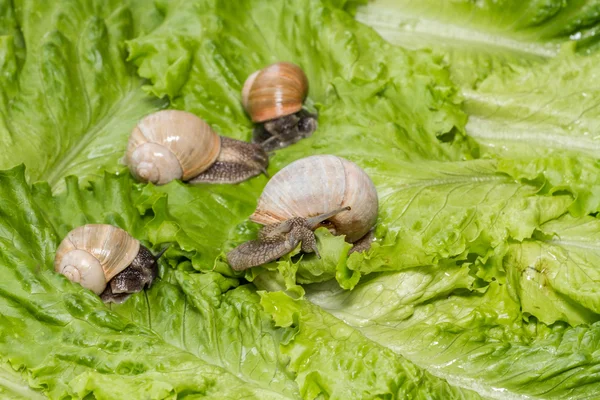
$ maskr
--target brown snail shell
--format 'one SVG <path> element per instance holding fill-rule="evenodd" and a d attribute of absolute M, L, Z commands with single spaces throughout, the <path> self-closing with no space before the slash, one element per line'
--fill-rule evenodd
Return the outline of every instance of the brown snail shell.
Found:
<path fill-rule="evenodd" d="M 129 139 L 125 161 L 132 173 L 138 180 L 161 185 L 176 179 L 187 180 L 196 176 L 211 167 L 219 155 L 221 147 L 221 142 L 220 138 L 207 123 L 192 113 L 178 110 L 162 110 L 147 116 L 140 121 L 133 130 Z"/>
<path fill-rule="evenodd" d="M 93 291 L 97 294 L 101 294 L 110 280 L 130 265 L 137 255 L 140 249 L 140 242 L 123 230 L 112 225 L 96 224 L 88 224 L 74 229 L 67 234 L 57 249 L 54 263 L 55 271 L 64 275 L 72 281 L 80 283 L 84 287 Z"/>
<path fill-rule="evenodd" d="M 301 110 L 308 91 L 308 79 L 302 69 L 297 65 L 286 62 L 280 62 L 268 66 L 261 70 L 257 71 L 248 77 L 242 89 L 242 103 L 254 123 L 259 123 L 296 113 Z"/>
<path fill-rule="evenodd" d="M 370 178 L 358 165 L 343 158 L 331 155 L 315 155 L 295 161 L 278 172 L 266 185 L 259 199 L 256 211 L 249 217 L 252 221 L 265 225 L 282 222 L 295 217 L 309 218 L 346 207 L 351 207 L 350 210 L 340 213 L 328 219 L 333 226 L 329 228 L 335 235 L 345 235 L 348 242 L 352 243 L 362 238 L 375 224 L 378 213 L 378 198 L 376 189 Z"/>

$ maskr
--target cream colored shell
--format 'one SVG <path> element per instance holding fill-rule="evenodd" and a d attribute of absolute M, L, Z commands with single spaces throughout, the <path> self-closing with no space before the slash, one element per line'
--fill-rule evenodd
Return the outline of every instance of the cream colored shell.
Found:
<path fill-rule="evenodd" d="M 107 282 L 130 265 L 139 252 L 140 243 L 125 231 L 112 225 L 96 224 L 88 224 L 74 229 L 63 239 L 56 252 L 54 264 L 55 270 L 63 275 L 100 295 L 104 289 Z"/>
<path fill-rule="evenodd" d="M 184 111 L 174 110 L 162 110 L 147 116 L 140 121 L 133 130 L 129 139 L 125 161 L 134 176 L 139 180 L 160 185 L 176 179 L 188 180 L 198 175 L 209 168 L 217 158 L 220 152 L 221 144 L 220 138 L 205 121 L 193 114 Z"/>
<path fill-rule="evenodd" d="M 266 185 L 258 201 L 257 210 L 249 217 L 252 221 L 265 225 L 282 221 L 294 217 L 311 217 L 350 205 L 351 210 L 342 212 L 329 220 L 335 225 L 335 234 L 346 235 L 347 242 L 355 242 L 366 234 L 375 224 L 378 212 L 378 196 L 374 185 L 369 176 L 356 164 L 340 157 L 329 155 L 315 155 L 295 161 L 278 172 Z"/>

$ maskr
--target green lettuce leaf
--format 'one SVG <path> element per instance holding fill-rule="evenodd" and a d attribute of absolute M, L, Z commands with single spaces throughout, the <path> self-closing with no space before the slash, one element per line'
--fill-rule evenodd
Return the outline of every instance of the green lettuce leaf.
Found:
<path fill-rule="evenodd" d="M 221 366 L 229 372 L 254 385 L 288 398 L 299 398 L 298 389 L 291 373 L 286 370 L 286 359 L 279 353 L 278 342 L 279 333 L 274 328 L 270 317 L 265 314 L 259 303 L 259 298 L 252 286 L 246 285 L 238 287 L 237 279 L 227 278 L 218 273 L 196 274 L 176 271 L 165 273 L 160 281 L 144 295 L 137 295 L 121 305 L 113 305 L 112 310 L 160 335 L 165 342 L 184 350 L 211 364 Z"/>
<path fill-rule="evenodd" d="M 426 52 L 411 53 L 391 46 L 370 29 L 354 21 L 347 13 L 333 7 L 328 1 L 302 0 L 275 4 L 269 1 L 237 2 L 195 0 L 190 2 L 171 2 L 165 6 L 165 19 L 162 25 L 152 33 L 127 42 L 131 59 L 139 68 L 139 74 L 152 82 L 146 89 L 157 96 L 169 96 L 172 107 L 192 111 L 207 121 L 222 135 L 245 139 L 249 138 L 252 125 L 241 104 L 241 86 L 250 74 L 272 62 L 286 60 L 302 65 L 310 82 L 308 107 L 319 110 L 319 128 L 312 137 L 277 153 L 271 162 L 278 168 L 294 160 L 310 154 L 335 152 L 352 160 L 354 150 L 369 154 L 372 159 L 383 157 L 380 148 L 393 149 L 385 156 L 391 159 L 433 159 L 456 160 L 471 158 L 477 147 L 463 135 L 465 120 L 456 103 L 455 90 L 440 60 Z M 351 148 L 342 145 L 351 140 L 357 145 Z"/>
<path fill-rule="evenodd" d="M 595 77 L 598 61 L 598 4 L 593 1 L 571 2 L 551 1 L 503 2 L 483 1 L 476 4 L 467 1 L 445 2 L 437 0 L 392 2 L 381 0 L 359 10 L 358 18 L 371 25 L 392 42 L 413 48 L 431 47 L 444 54 L 449 64 L 452 79 L 460 85 L 464 111 L 468 114 L 467 133 L 478 141 L 482 156 L 501 158 L 499 169 L 518 179 L 546 181 L 548 192 L 568 191 L 577 198 L 570 208 L 572 215 L 581 216 L 600 210 L 600 197 L 596 189 L 600 173 L 595 157 L 598 151 L 598 140 L 594 133 L 598 129 L 599 110 L 595 94 L 598 90 Z"/>
<path fill-rule="evenodd" d="M 128 398 L 171 398 L 183 394 L 211 398 L 297 398 L 310 396 L 305 390 L 306 380 L 298 370 L 290 353 L 289 329 L 278 328 L 263 309 L 254 288 L 214 272 L 202 274 L 190 272 L 189 261 L 180 262 L 176 271 L 161 265 L 160 279 L 147 291 L 135 294 L 123 304 L 106 307 L 96 295 L 52 272 L 53 249 L 64 231 L 84 214 L 87 222 L 112 222 L 139 234 L 143 241 L 148 236 L 166 236 L 155 232 L 169 216 L 144 210 L 143 216 L 133 202 L 139 195 L 130 176 L 106 174 L 104 180 L 82 190 L 72 177 L 65 193 L 51 198 L 49 185 L 37 185 L 31 189 L 25 182 L 24 168 L 20 167 L 0 174 L 0 198 L 13 205 L 12 212 L 2 214 L 2 244 L 22 249 L 27 255 L 12 256 L 12 251 L 3 252 L 0 291 L 0 334 L 0 354 L 6 354 L 6 361 L 26 377 L 30 386 L 56 399 L 66 395 L 81 398 L 92 393 L 97 399 Z M 478 398 L 475 394 L 454 388 L 356 334 L 353 345 L 330 337 L 331 349 L 341 360 L 351 358 L 354 345 L 364 343 L 363 351 L 380 361 L 385 360 L 392 369 L 378 368 L 378 382 L 371 390 L 438 398 Z M 369 387 L 356 387 L 349 392 L 340 385 L 331 398 L 350 393 L 368 393 Z M 35 236 L 43 236 L 50 250 L 28 246 Z M 90 214 L 92 210 L 107 209 L 104 213 Z M 310 379 L 317 379 L 319 372 L 314 372 Z M 54 207 L 61 209 L 61 213 L 53 213 Z M 164 210 L 161 205 L 151 210 Z M 365 372 L 365 384 L 370 373 Z"/>
<path fill-rule="evenodd" d="M 572 325 L 589 322 L 594 322 L 600 320 L 600 294 L 597 287 L 600 277 L 597 266 L 600 260 L 600 221 L 591 217 L 576 219 L 569 216 L 545 223 L 540 229 L 544 233 L 536 240 L 532 239 L 516 244 L 512 244 L 504 263 L 511 283 L 520 301 L 523 311 L 535 315 L 543 322 L 552 323 L 558 320 L 567 321 Z"/>
<path fill-rule="evenodd" d="M 583 51 L 587 51 L 594 47 L 598 39 L 597 28 L 600 22 L 598 14 L 599 6 L 595 1 L 564 2 L 560 0 L 529 0 L 523 1 L 505 0 L 501 1 L 483 0 L 476 2 L 465 0 L 457 0 L 450 2 L 439 0 L 377 0 L 358 10 L 357 19 L 375 27 L 387 39 L 408 48 L 435 47 L 442 46 L 450 52 L 456 49 L 463 51 L 470 47 L 483 55 L 497 53 L 502 53 L 502 49 L 528 56 L 553 56 L 564 41 L 572 41 Z"/>
<path fill-rule="evenodd" d="M 3 399 L 12 400 L 40 400 L 47 399 L 47 397 L 32 389 L 21 375 L 15 371 L 7 364 L 2 364 L 0 367 L 0 395 Z"/>
<path fill-rule="evenodd" d="M 12 151 L 3 151 L 0 160 L 0 168 L 9 168 L 21 163 L 26 163 L 28 176 L 33 181 L 45 181 L 59 190 L 65 176 L 75 174 L 81 179 L 101 174 L 104 169 L 116 170 L 127 142 L 128 135 L 136 121 L 146 114 L 166 105 L 164 101 L 149 96 L 141 90 L 142 82 L 131 65 L 127 64 L 123 42 L 143 32 L 134 24 L 136 12 L 120 1 L 86 0 L 80 3 L 57 1 L 42 3 L 35 1 L 17 1 L 1 0 L 0 5 L 0 88 L 0 147 Z M 155 8 L 146 4 L 147 9 Z"/>
<path fill-rule="evenodd" d="M 454 268 L 420 267 L 392 274 L 373 275 L 351 291 L 345 291 L 330 282 L 313 285 L 306 288 L 307 299 L 355 328 L 371 340 L 393 351 L 456 386 L 475 390 L 481 395 L 492 398 L 524 398 L 528 396 L 557 399 L 585 398 L 599 391 L 600 383 L 596 373 L 600 360 L 597 350 L 600 327 L 598 323 L 574 328 L 558 323 L 550 327 L 529 316 L 529 323 L 523 319 L 519 303 L 504 283 L 494 282 L 484 289 L 473 289 L 468 266 Z"/>
<path fill-rule="evenodd" d="M 0 172 L 0 197 L 3 203 L 0 216 L 0 263 L 0 309 L 2 313 L 0 320 L 0 353 L 3 361 L 25 376 L 30 387 L 45 393 L 51 398 L 82 398 L 90 394 L 99 399 L 129 398 L 134 399 L 163 399 L 185 394 L 213 398 L 296 398 L 294 382 L 286 375 L 277 351 L 277 336 L 271 323 L 258 304 L 258 296 L 244 286 L 221 296 L 221 292 L 239 284 L 216 273 L 184 278 L 185 272 L 161 272 L 162 280 L 148 291 L 135 294 L 127 304 L 112 311 L 93 293 L 53 272 L 54 251 L 61 237 L 74 221 L 79 221 L 81 209 L 72 206 L 78 198 L 88 211 L 102 209 L 104 205 L 111 204 L 104 213 L 86 215 L 90 223 L 111 222 L 140 235 L 163 216 L 142 216 L 133 203 L 132 179 L 127 176 L 106 175 L 105 182 L 78 193 L 75 179 L 71 180 L 69 191 L 58 197 L 50 198 L 47 184 L 42 190 L 30 188 L 25 181 L 24 167 Z M 201 324 L 214 326 L 206 333 L 216 341 L 209 344 L 207 338 L 197 336 L 195 332 Z M 241 337 L 247 342 L 237 351 L 233 351 Z M 180 319 L 173 320 L 173 309 Z M 247 330 L 255 335 L 242 336 Z M 172 323 L 179 324 L 174 331 Z"/>
<path fill-rule="evenodd" d="M 301 261 L 293 253 L 263 268 L 280 271 L 284 279 L 283 286 L 291 290 L 295 283 L 311 283 L 325 281 L 335 277 L 342 287 L 350 289 L 356 285 L 360 276 L 374 272 L 391 271 L 426 265 L 435 265 L 448 259 L 454 262 L 471 262 L 478 257 L 486 257 L 497 248 L 499 253 L 505 250 L 503 244 L 510 240 L 520 241 L 530 237 L 540 225 L 564 214 L 573 200 L 569 195 L 538 196 L 539 186 L 519 184 L 505 175 L 497 173 L 493 162 L 473 161 L 458 163 L 430 163 L 395 163 L 396 167 L 387 163 L 372 171 L 380 197 L 380 209 L 378 227 L 375 232 L 377 239 L 368 252 L 348 254 L 349 247 L 345 246 L 341 238 L 317 232 L 322 259 L 312 254 L 303 255 Z M 258 273 L 253 270 L 251 278 Z"/>
<path fill-rule="evenodd" d="M 462 398 L 503 397 L 583 398 L 598 391 L 598 365 L 597 220 L 590 215 L 600 210 L 596 159 L 595 45 L 599 7 L 591 2 L 444 2 L 369 3 L 339 0 L 248 1 L 202 0 L 57 1 L 43 4 L 29 0 L 0 0 L 0 145 L 0 168 L 23 165 L 0 173 L 0 393 L 6 397 L 97 398 L 368 398 L 373 397 Z M 240 102 L 240 88 L 250 72 L 277 60 L 293 61 L 306 69 L 311 84 L 307 107 L 319 113 L 319 128 L 313 136 L 271 156 L 270 174 L 306 155 L 333 153 L 357 162 L 372 177 L 380 197 L 380 214 L 371 251 L 349 254 L 349 245 L 323 229 L 316 232 L 322 258 L 295 252 L 269 265 L 243 273 L 231 271 L 225 260 L 226 251 L 255 236 L 259 226 L 247 221 L 268 178 L 258 177 L 238 185 L 187 185 L 177 181 L 161 187 L 136 183 L 119 163 L 130 131 L 139 117 L 165 106 L 197 113 L 223 135 L 248 140 L 253 127 Z M 155 252 L 170 246 L 161 260 L 160 277 L 149 290 L 134 295 L 124 304 L 105 306 L 98 297 L 51 271 L 54 252 L 62 237 L 76 225 L 103 222 L 123 227 Z M 414 52 L 387 43 L 372 29 L 352 19 L 354 12 L 384 34 L 382 18 Z"/>
<path fill-rule="evenodd" d="M 457 389 L 417 367 L 413 364 L 389 350 L 367 339 L 359 332 L 328 313 L 304 300 L 294 300 L 281 292 L 269 293 L 262 292 L 261 302 L 267 311 L 271 313 L 278 326 L 289 328 L 286 340 L 282 345 L 282 351 L 290 357 L 290 367 L 297 374 L 297 378 L 303 398 L 329 398 L 333 399 L 368 398 L 454 399 L 481 398 L 473 391 Z"/>

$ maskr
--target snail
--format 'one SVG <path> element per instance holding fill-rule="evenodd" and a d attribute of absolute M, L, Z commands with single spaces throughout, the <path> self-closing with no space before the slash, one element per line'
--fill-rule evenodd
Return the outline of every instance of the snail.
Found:
<path fill-rule="evenodd" d="M 238 183 L 262 173 L 267 175 L 268 157 L 262 146 L 217 135 L 205 121 L 191 113 L 177 110 L 162 110 L 144 117 L 132 131 L 128 143 L 125 161 L 132 173 L 138 180 L 161 185 L 177 179 L 193 183 Z"/>
<path fill-rule="evenodd" d="M 258 124 L 253 131 L 253 143 L 260 143 L 267 152 L 283 148 L 311 135 L 317 128 L 317 116 L 303 109 L 303 103 L 308 93 L 308 80 L 302 69 L 293 63 L 280 62 L 268 66 L 252 74 L 246 79 L 242 91 L 242 103 L 253 122 Z"/>
<path fill-rule="evenodd" d="M 345 235 L 346 242 L 353 243 L 362 251 L 367 250 L 373 237 L 372 230 L 377 218 L 378 210 L 378 196 L 374 185 L 369 176 L 356 164 L 340 157 L 329 155 L 314 155 L 295 161 L 278 172 L 267 184 L 258 201 L 257 208 L 249 219 L 264 226 L 259 232 L 258 239 L 241 244 L 226 255 L 229 263 L 234 270 L 242 270 L 270 262 L 290 252 L 300 244 L 303 252 L 315 252 L 319 258 L 314 231 L 317 227 L 327 227 L 333 235 Z"/>
<path fill-rule="evenodd" d="M 103 301 L 120 303 L 127 299 L 131 294 L 143 290 L 145 286 L 150 287 L 158 272 L 157 260 L 162 254 L 155 256 L 137 240 L 122 229 L 111 225 L 101 224 L 89 224 L 75 228 L 69 232 L 60 244 L 56 252 L 54 263 L 55 271 L 66 276 L 70 280 L 77 283 L 99 295 Z"/>

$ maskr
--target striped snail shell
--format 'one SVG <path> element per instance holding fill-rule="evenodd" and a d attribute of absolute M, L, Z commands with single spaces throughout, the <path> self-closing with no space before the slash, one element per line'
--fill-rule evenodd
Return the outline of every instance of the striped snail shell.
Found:
<path fill-rule="evenodd" d="M 290 164 L 278 172 L 266 185 L 259 199 L 255 212 L 250 216 L 251 220 L 265 226 L 258 233 L 258 238 L 241 244 L 227 254 L 229 265 L 235 270 L 242 270 L 273 261 L 293 250 L 300 244 L 303 252 L 314 252 L 319 256 L 314 230 L 320 227 L 326 227 L 335 235 L 345 235 L 345 241 L 352 243 L 358 243 L 356 251 L 364 251 L 370 247 L 372 229 L 376 222 L 378 211 L 378 198 L 375 186 L 367 174 L 356 164 L 337 156 L 327 155 L 317 155 L 301 159 Z"/>
<path fill-rule="evenodd" d="M 265 225 L 281 222 L 294 217 L 309 218 L 348 206 L 352 209 L 327 219 L 331 224 L 330 231 L 336 235 L 345 235 L 348 242 L 352 243 L 363 237 L 375 224 L 378 213 L 378 198 L 376 189 L 370 177 L 356 164 L 343 158 L 331 155 L 314 155 L 295 161 L 278 172 L 266 185 L 259 199 L 256 211 L 249 217 L 252 221 Z"/>
<path fill-rule="evenodd" d="M 65 237 L 57 249 L 54 263 L 55 271 L 64 275 L 71 281 L 79 283 L 84 287 L 93 291 L 97 294 L 101 294 L 110 280 L 130 265 L 139 253 L 141 243 L 122 229 L 110 225 L 98 224 L 88 224 L 74 229 Z"/>
<path fill-rule="evenodd" d="M 184 111 L 174 110 L 161 110 L 145 117 L 136 125 L 129 139 L 126 156 L 126 163 L 135 177 L 139 180 L 160 185 L 176 179 L 189 180 L 211 167 L 219 155 L 221 148 L 221 142 L 220 138 L 205 121 L 193 114 Z"/>
<path fill-rule="evenodd" d="M 242 103 L 254 123 L 259 123 L 296 113 L 302 109 L 303 103 L 308 93 L 308 79 L 302 69 L 297 65 L 286 62 L 279 62 L 268 66 L 250 75 L 245 82 L 242 91 Z"/>

